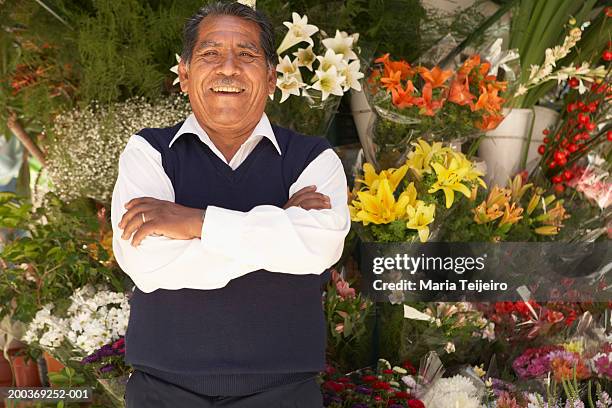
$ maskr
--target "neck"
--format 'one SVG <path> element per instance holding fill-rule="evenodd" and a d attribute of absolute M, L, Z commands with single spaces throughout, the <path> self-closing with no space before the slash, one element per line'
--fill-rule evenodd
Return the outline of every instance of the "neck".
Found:
<path fill-rule="evenodd" d="M 253 132 L 258 122 L 257 122 L 243 129 L 232 129 L 228 130 L 224 129 L 213 129 L 200 123 L 200 125 L 206 132 L 212 142 L 222 154 L 228 162 L 232 159 L 241 146 L 249 137 Z"/>

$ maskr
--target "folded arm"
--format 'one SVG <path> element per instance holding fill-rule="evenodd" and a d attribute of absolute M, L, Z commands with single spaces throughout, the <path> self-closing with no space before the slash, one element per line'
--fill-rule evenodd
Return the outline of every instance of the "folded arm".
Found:
<path fill-rule="evenodd" d="M 208 206 L 201 232 L 202 238 L 174 239 L 163 236 L 148 235 L 136 246 L 131 246 L 130 237 L 123 239 L 119 223 L 126 212 L 125 204 L 134 198 L 147 197 L 174 202 L 174 189 L 162 166 L 160 154 L 140 136 L 133 136 L 119 159 L 119 174 L 113 193 L 111 213 L 113 232 L 113 250 L 118 263 L 142 291 L 150 292 L 159 288 L 168 289 L 192 288 L 197 289 L 214 289 L 224 287 L 230 280 L 259 269 L 296 274 L 320 273 L 339 259 L 345 237 L 350 227 L 346 193 L 346 181 L 339 158 L 332 150 L 325 151 L 310 164 L 290 188 L 289 196 L 308 185 L 317 185 L 317 190 L 330 198 L 331 209 L 310 210 L 294 207 L 284 209 L 267 205 L 255 207 L 248 213 Z"/>

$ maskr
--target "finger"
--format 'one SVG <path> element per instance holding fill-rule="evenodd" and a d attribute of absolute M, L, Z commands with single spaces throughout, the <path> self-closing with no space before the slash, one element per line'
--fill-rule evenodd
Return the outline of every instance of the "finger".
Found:
<path fill-rule="evenodd" d="M 304 209 L 306 210 L 315 209 L 319 210 L 324 209 L 331 209 L 331 206 L 329 202 L 319 199 L 309 199 L 311 200 L 306 200 L 300 203 L 299 207 Z"/>
<path fill-rule="evenodd" d="M 315 199 L 324 201 L 329 202 L 329 197 L 321 193 L 315 192 L 310 192 L 312 193 L 304 194 L 294 200 L 293 201 L 298 204 L 302 203 L 305 200 L 313 200 Z"/>
<path fill-rule="evenodd" d="M 134 235 L 131 242 L 131 245 L 135 247 L 139 246 L 142 241 L 146 236 L 150 235 L 154 235 L 155 227 L 154 223 L 151 223 L 147 222 L 138 229 Z"/>
<path fill-rule="evenodd" d="M 124 239 L 129 239 L 130 236 L 145 223 L 142 218 L 142 213 L 138 213 L 138 216 L 132 217 L 128 223 L 126 224 L 121 237 Z"/>
<path fill-rule="evenodd" d="M 159 201 L 159 200 L 152 197 L 139 197 L 128 201 L 124 206 L 127 210 L 128 209 L 138 204 L 144 203 L 148 203 L 154 201 Z"/>
<path fill-rule="evenodd" d="M 298 197 L 301 195 L 313 192 L 317 191 L 316 190 L 316 186 L 309 186 L 301 189 L 294 193 L 290 198 Z"/>
<path fill-rule="evenodd" d="M 123 228 L 135 217 L 141 217 L 140 213 L 144 212 L 147 213 L 158 207 L 155 203 L 148 202 L 150 203 L 143 203 L 135 205 L 126 212 L 123 216 L 121 220 L 118 224 L 119 228 Z"/>

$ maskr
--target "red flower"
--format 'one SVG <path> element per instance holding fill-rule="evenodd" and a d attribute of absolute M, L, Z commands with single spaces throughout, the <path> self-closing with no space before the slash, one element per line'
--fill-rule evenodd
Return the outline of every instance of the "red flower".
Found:
<path fill-rule="evenodd" d="M 408 361 L 404 361 L 401 366 L 408 371 L 408 374 L 412 374 L 410 375 L 416 374 L 416 368 Z"/>
<path fill-rule="evenodd" d="M 372 386 L 375 389 L 380 389 L 387 390 L 391 388 L 390 384 L 384 381 L 377 381 L 373 383 Z"/>
<path fill-rule="evenodd" d="M 393 370 L 391 369 L 384 369 L 383 372 L 385 374 L 393 374 Z"/>
<path fill-rule="evenodd" d="M 377 381 L 378 378 L 376 376 L 370 375 L 366 375 L 362 377 L 362 380 L 365 382 L 372 382 Z"/>
<path fill-rule="evenodd" d="M 408 393 L 403 391 L 397 391 L 396 393 L 395 391 L 394 397 L 399 398 L 406 399 L 410 399 L 411 397 L 412 396 Z"/>
<path fill-rule="evenodd" d="M 335 382 L 331 380 L 329 380 L 323 383 L 323 387 L 334 391 L 338 393 L 342 392 L 344 389 L 345 388 L 343 384 Z"/>
<path fill-rule="evenodd" d="M 425 408 L 425 406 L 423 402 L 417 399 L 413 399 L 408 401 L 408 407 L 411 408 Z"/>

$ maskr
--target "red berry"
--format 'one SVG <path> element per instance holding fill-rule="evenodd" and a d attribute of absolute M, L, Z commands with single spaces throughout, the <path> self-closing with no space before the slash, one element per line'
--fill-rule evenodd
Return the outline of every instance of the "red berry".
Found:
<path fill-rule="evenodd" d="M 550 169 L 551 169 L 555 168 L 557 164 L 556 163 L 555 161 L 550 161 L 548 165 Z"/>
<path fill-rule="evenodd" d="M 560 167 L 562 167 L 566 165 L 567 164 L 567 160 L 564 156 L 562 159 L 557 162 Z"/>
<path fill-rule="evenodd" d="M 561 183 L 563 180 L 561 176 L 560 175 L 556 175 L 552 177 L 552 182 L 556 184 Z"/>
<path fill-rule="evenodd" d="M 602 59 L 607 62 L 612 61 L 612 51 L 608 50 L 605 50 L 602 54 Z"/>
<path fill-rule="evenodd" d="M 580 141 L 582 138 L 581 133 L 579 133 L 573 136 L 573 141 L 576 142 Z"/>
<path fill-rule="evenodd" d="M 569 143 L 567 139 L 563 139 L 565 140 L 562 140 L 561 145 L 562 147 L 566 147 L 568 144 Z"/>
<path fill-rule="evenodd" d="M 540 155 L 544 155 L 545 151 L 545 145 L 540 145 L 538 148 L 538 152 Z M 610 135 L 611 134 L 607 135 L 610 136 Z"/>
<path fill-rule="evenodd" d="M 608 141 L 612 141 L 612 130 L 608 130 L 610 131 L 607 131 L 607 139 Z"/>
<path fill-rule="evenodd" d="M 589 115 L 585 115 L 581 113 L 579 113 L 578 116 L 578 122 L 581 124 L 585 125 L 590 122 L 590 118 Z"/>
<path fill-rule="evenodd" d="M 573 173 L 571 171 L 567 170 L 566 169 L 563 173 L 563 177 L 568 181 L 573 177 Z"/>
<path fill-rule="evenodd" d="M 590 122 L 586 124 L 585 127 L 588 131 L 592 131 L 596 129 L 597 125 L 593 122 Z"/>
<path fill-rule="evenodd" d="M 555 184 L 554 188 L 556 192 L 561 193 L 563 192 L 565 188 L 564 188 L 563 184 Z"/>
<path fill-rule="evenodd" d="M 598 104 L 594 102 L 587 104 L 589 112 L 595 112 L 597 110 L 597 106 Z"/>
<path fill-rule="evenodd" d="M 577 105 L 574 103 L 569 103 L 566 109 L 568 113 L 570 113 L 577 109 Z"/>
<path fill-rule="evenodd" d="M 553 155 L 554 160 L 555 162 L 559 162 L 564 159 L 565 159 L 565 155 L 561 152 L 559 151 L 555 151 Z"/>
<path fill-rule="evenodd" d="M 549 129 L 544 129 L 542 133 L 545 135 L 548 135 L 550 133 Z"/>
<path fill-rule="evenodd" d="M 576 144 L 572 143 L 571 142 L 568 146 L 568 149 L 570 153 L 573 153 L 578 150 L 578 148 Z"/>
<path fill-rule="evenodd" d="M 612 7 L 606 7 L 605 10 L 606 17 L 612 17 Z"/>
<path fill-rule="evenodd" d="M 577 78 L 573 77 L 568 80 L 568 83 L 571 88 L 575 88 L 579 86 L 579 80 Z"/>
<path fill-rule="evenodd" d="M 547 144 L 551 141 L 550 140 L 548 137 L 545 137 L 543 140 L 544 143 Z"/>
<path fill-rule="evenodd" d="M 577 108 L 582 109 L 584 106 L 585 105 L 584 102 L 580 101 L 578 101 L 577 104 Z"/>

